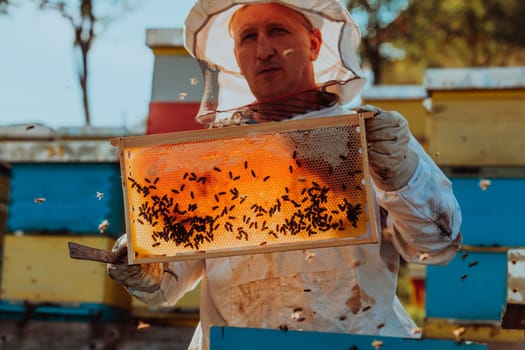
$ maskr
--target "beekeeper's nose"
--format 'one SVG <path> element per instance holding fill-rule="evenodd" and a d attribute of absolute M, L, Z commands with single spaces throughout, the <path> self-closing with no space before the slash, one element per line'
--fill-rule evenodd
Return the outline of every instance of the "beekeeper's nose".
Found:
<path fill-rule="evenodd" d="M 259 33 L 257 37 L 257 59 L 264 60 L 266 60 L 272 56 L 275 52 L 275 50 L 271 39 L 267 38 L 269 37 L 263 33 Z"/>

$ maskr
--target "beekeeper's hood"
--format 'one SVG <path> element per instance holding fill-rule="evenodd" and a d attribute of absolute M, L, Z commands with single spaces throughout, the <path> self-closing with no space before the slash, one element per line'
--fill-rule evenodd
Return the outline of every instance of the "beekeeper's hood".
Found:
<path fill-rule="evenodd" d="M 229 23 L 233 14 L 244 5 L 272 2 L 287 6 L 303 13 L 322 34 L 323 42 L 319 56 L 314 65 L 316 84 L 338 95 L 341 104 L 349 103 L 358 93 L 364 84 L 364 79 L 359 66 L 356 52 L 360 41 L 360 31 L 350 15 L 338 0 L 198 0 L 187 16 L 184 29 L 185 45 L 187 49 L 200 63 L 204 77 L 204 94 L 196 120 L 206 127 L 232 116 L 232 111 L 255 102 L 255 98 L 251 92 L 245 79 L 241 74 L 234 55 L 234 42 L 229 32 Z"/>

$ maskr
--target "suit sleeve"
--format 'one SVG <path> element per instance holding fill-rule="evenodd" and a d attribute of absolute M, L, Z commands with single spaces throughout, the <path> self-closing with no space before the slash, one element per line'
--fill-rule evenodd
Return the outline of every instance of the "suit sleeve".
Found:
<path fill-rule="evenodd" d="M 460 228 L 462 219 L 460 207 L 453 192 L 451 182 L 428 155 L 417 141 L 412 137 L 409 144 L 419 155 L 419 163 L 408 184 L 399 190 L 387 192 L 376 187 L 376 197 L 379 205 L 385 209 L 388 213 L 386 224 L 393 243 L 405 261 L 429 264 L 446 264 L 453 258 L 459 249 L 462 239 Z"/>

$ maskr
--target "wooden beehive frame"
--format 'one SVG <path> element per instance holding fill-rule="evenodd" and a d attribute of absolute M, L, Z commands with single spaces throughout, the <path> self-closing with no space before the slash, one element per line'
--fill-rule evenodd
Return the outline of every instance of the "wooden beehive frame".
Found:
<path fill-rule="evenodd" d="M 112 144 L 120 148 L 120 160 L 129 251 L 129 264 L 216 257 L 378 242 L 366 150 L 365 119 L 371 116 L 367 111 L 354 114 L 281 122 L 143 136 L 126 137 L 112 139 Z M 258 205 L 259 197 L 266 205 Z M 260 146 L 255 152 L 253 146 Z M 342 175 L 346 181 L 339 181 Z"/>

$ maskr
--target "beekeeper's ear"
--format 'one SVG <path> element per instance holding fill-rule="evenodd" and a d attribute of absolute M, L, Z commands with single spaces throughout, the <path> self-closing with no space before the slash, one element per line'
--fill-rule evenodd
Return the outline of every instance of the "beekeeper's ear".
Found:
<path fill-rule="evenodd" d="M 244 72 L 242 70 L 239 59 L 237 50 L 235 49 L 237 48 L 233 48 L 233 50 L 235 58 L 237 65 L 239 68 L 241 75 L 244 75 Z"/>
<path fill-rule="evenodd" d="M 317 60 L 317 59 L 319 55 L 322 44 L 322 35 L 320 31 L 316 28 L 315 28 L 311 31 L 310 36 L 310 60 L 313 61 Z"/>

